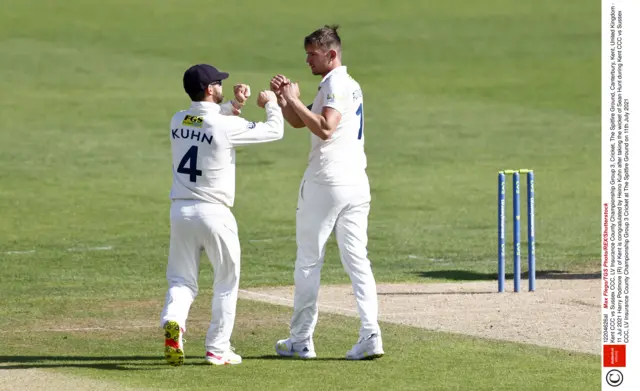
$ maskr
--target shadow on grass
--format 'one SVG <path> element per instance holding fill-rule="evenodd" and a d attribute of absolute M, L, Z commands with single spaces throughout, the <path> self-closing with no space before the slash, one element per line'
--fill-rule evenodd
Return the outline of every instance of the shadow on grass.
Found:
<path fill-rule="evenodd" d="M 26 363 L 48 361 L 151 361 L 165 359 L 160 355 L 156 356 L 0 356 L 0 363 L 15 363 L 13 362 Z M 197 358 L 194 356 L 187 356 L 187 358 Z"/>
<path fill-rule="evenodd" d="M 271 360 L 294 361 L 307 361 L 311 362 L 316 361 L 350 361 L 343 357 L 325 357 L 309 359 L 302 359 L 290 357 L 283 357 L 274 354 L 274 355 L 249 356 L 243 356 L 243 360 Z"/>
<path fill-rule="evenodd" d="M 163 356 L 0 356 L 0 369 L 4 370 L 11 369 L 59 368 L 88 368 L 104 370 L 123 370 L 127 371 L 146 370 L 161 370 L 171 368 L 165 362 Z M 243 356 L 243 361 L 260 360 L 305 361 L 307 361 L 294 358 L 285 358 L 279 356 L 275 355 L 247 356 Z M 203 356 L 186 356 L 184 366 L 212 366 L 204 361 Z M 317 358 L 308 361 L 347 361 L 343 358 L 332 358 Z"/>
<path fill-rule="evenodd" d="M 132 364 L 98 363 L 59 363 L 61 364 L 53 363 L 34 363 L 30 364 L 2 365 L 0 369 L 4 370 L 11 369 L 31 369 L 62 368 L 88 368 L 104 370 L 125 370 L 129 371 L 144 370 L 152 370 L 163 369 L 157 364 L 147 364 L 147 368 L 141 366 L 146 364 L 134 364 L 140 367 L 131 367 L 126 365 L 132 365 Z M 149 366 L 155 365 L 155 367 L 151 367 Z"/>
<path fill-rule="evenodd" d="M 163 369 L 167 366 L 164 362 L 164 357 L 160 356 L 0 356 L 0 369 L 21 369 L 44 368 L 88 368 L 104 370 L 154 370 Z M 187 359 L 193 359 L 197 357 L 188 356 Z"/>
<path fill-rule="evenodd" d="M 494 280 L 498 279 L 498 273 L 480 273 L 463 270 L 436 270 L 438 271 L 417 272 L 416 274 L 420 277 L 438 279 L 444 279 L 460 281 L 473 281 Z M 542 270 L 536 272 L 536 279 L 547 280 L 580 280 L 601 279 L 601 273 L 569 273 L 557 270 Z M 521 279 L 528 279 L 528 271 L 521 273 Z M 506 279 L 513 279 L 513 273 L 506 274 Z"/>

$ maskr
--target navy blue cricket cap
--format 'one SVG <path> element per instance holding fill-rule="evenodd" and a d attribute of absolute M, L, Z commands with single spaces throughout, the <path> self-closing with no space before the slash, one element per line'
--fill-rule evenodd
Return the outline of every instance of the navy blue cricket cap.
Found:
<path fill-rule="evenodd" d="M 197 64 L 186 70 L 183 77 L 183 85 L 186 93 L 190 95 L 196 94 L 203 91 L 211 84 L 215 82 L 219 82 L 227 78 L 229 74 L 225 72 L 221 72 L 213 66 L 206 64 Z"/>

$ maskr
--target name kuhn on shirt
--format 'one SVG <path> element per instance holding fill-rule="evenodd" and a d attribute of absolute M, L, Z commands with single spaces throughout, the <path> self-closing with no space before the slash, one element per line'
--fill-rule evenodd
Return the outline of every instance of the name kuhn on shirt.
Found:
<path fill-rule="evenodd" d="M 201 128 L 203 123 L 203 117 L 192 116 L 187 114 L 182 122 L 183 125 L 187 126 L 187 128 L 171 129 L 172 139 L 186 139 L 195 140 L 202 143 L 208 143 L 210 146 L 213 140 L 213 135 L 209 135 L 205 132 L 189 128 Z"/>

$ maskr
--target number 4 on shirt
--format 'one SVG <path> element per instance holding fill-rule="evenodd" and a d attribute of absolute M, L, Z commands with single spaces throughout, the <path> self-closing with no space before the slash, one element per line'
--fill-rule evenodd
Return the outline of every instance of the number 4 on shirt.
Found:
<path fill-rule="evenodd" d="M 361 103 L 358 108 L 356 112 L 356 116 L 357 114 L 360 118 L 360 126 L 358 134 L 358 140 L 362 139 L 363 133 L 363 104 Z"/>
<path fill-rule="evenodd" d="M 196 182 L 198 176 L 202 176 L 202 171 L 197 169 L 198 147 L 194 145 L 188 150 L 181 160 L 177 169 L 177 172 L 183 174 L 188 174 L 190 182 Z M 188 168 L 186 167 L 187 163 L 190 164 Z"/>

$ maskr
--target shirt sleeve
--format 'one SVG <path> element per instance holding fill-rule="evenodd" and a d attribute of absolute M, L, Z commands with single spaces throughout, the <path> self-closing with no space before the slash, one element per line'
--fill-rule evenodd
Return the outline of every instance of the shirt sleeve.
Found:
<path fill-rule="evenodd" d="M 278 140 L 282 138 L 284 133 L 284 121 L 281 109 L 277 103 L 268 102 L 265 106 L 266 115 L 267 117 L 265 122 L 252 122 L 240 117 L 233 117 L 229 118 L 229 127 L 226 134 L 232 146 L 238 146 L 269 142 Z"/>
<path fill-rule="evenodd" d="M 346 89 L 344 85 L 340 85 L 338 81 L 331 77 L 322 87 L 320 92 L 322 95 L 322 107 L 329 107 L 333 108 L 341 113 L 344 113 L 347 107 L 348 102 L 346 94 Z"/>
<path fill-rule="evenodd" d="M 229 101 L 225 103 L 219 105 L 220 107 L 220 114 L 222 115 L 229 116 L 234 115 L 233 112 L 233 106 L 231 101 Z"/>

